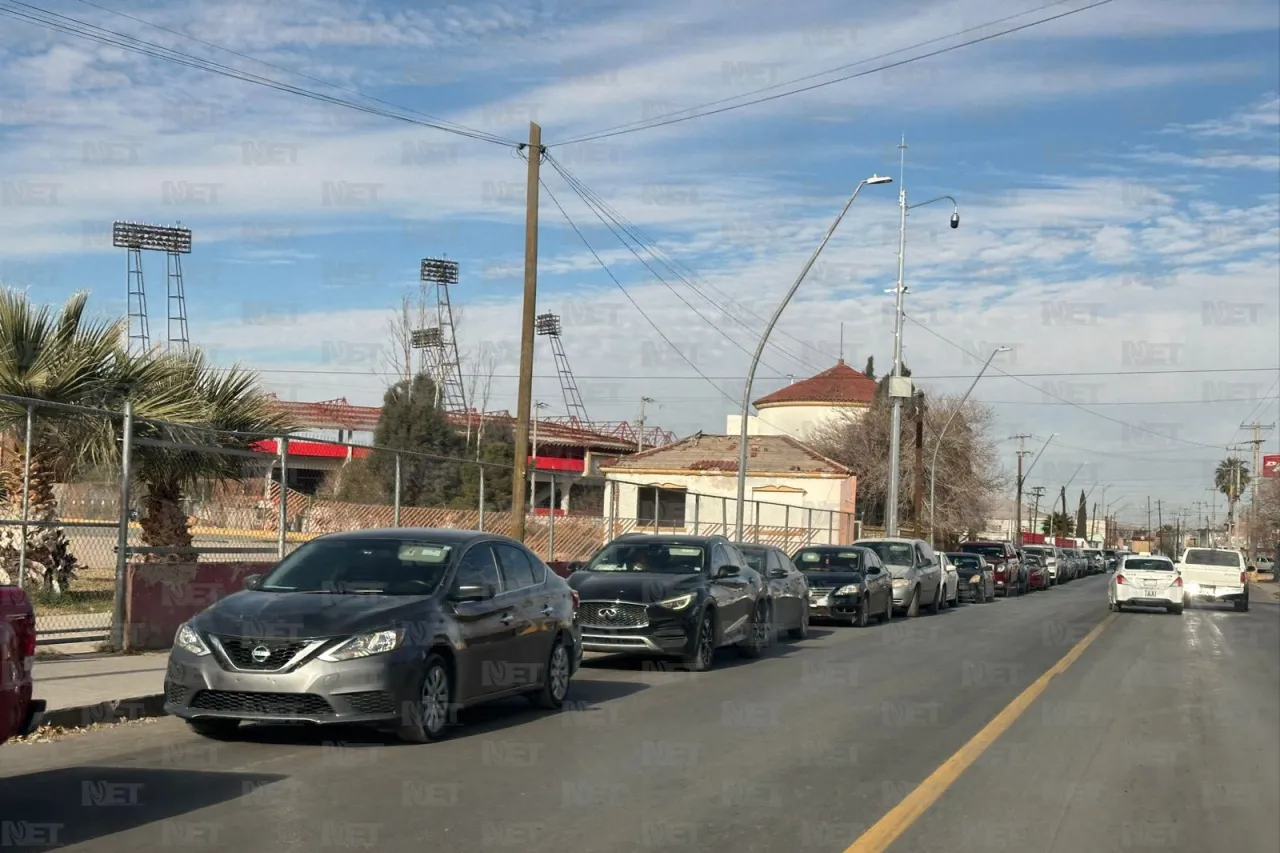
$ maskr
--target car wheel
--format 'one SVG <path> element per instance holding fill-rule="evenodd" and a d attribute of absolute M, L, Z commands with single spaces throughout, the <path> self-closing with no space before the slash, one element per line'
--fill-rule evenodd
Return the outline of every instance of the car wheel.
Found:
<path fill-rule="evenodd" d="M 906 610 L 906 614 L 908 618 L 914 618 L 919 616 L 919 596 L 920 590 L 918 586 L 913 589 L 911 598 Z"/>
<path fill-rule="evenodd" d="M 941 611 L 942 605 L 942 601 L 944 597 L 944 590 L 942 584 L 940 583 L 937 589 L 932 603 L 929 608 L 930 615 L 936 615 Z"/>
<path fill-rule="evenodd" d="M 948 606 L 952 608 L 958 608 L 960 601 L 959 588 L 959 584 L 957 583 L 955 596 L 948 602 Z"/>
<path fill-rule="evenodd" d="M 801 640 L 805 639 L 809 636 L 810 618 L 810 613 L 807 601 L 802 604 L 803 608 L 801 612 L 800 623 L 798 627 L 790 629 L 789 635 L 794 639 Z"/>
<path fill-rule="evenodd" d="M 1121 604 L 1117 601 L 1112 601 L 1110 604 L 1110 608 L 1113 612 L 1118 613 L 1122 612 L 1122 608 Z"/>
<path fill-rule="evenodd" d="M 757 603 L 749 626 L 747 639 L 736 646 L 740 656 L 746 658 L 759 658 L 770 644 L 771 630 L 768 604 L 762 601 Z"/>
<path fill-rule="evenodd" d="M 448 667 L 439 655 L 431 654 L 427 658 L 419 688 L 418 700 L 408 711 L 412 718 L 401 725 L 397 732 L 400 739 L 408 743 L 421 744 L 442 740 L 446 737 L 453 694 L 453 686 Z"/>
<path fill-rule="evenodd" d="M 869 623 L 869 602 L 864 594 L 860 601 L 857 613 L 853 621 L 853 627 L 866 628 Z"/>
<path fill-rule="evenodd" d="M 893 617 L 893 600 L 891 592 L 886 592 L 886 604 L 884 612 L 880 617 L 881 624 L 887 624 L 891 622 Z"/>
<path fill-rule="evenodd" d="M 571 670 L 569 653 L 562 637 L 557 637 L 552 646 L 547 665 L 547 675 L 544 685 L 538 690 L 527 695 L 535 707 L 546 710 L 558 710 L 562 707 L 570 686 Z"/>
<path fill-rule="evenodd" d="M 692 671 L 701 672 L 709 670 L 713 664 L 715 649 L 715 617 L 712 609 L 707 609 L 701 620 L 695 637 L 693 650 L 685 656 L 684 664 Z"/>
<path fill-rule="evenodd" d="M 1168 610 L 1171 614 L 1181 616 L 1183 613 L 1183 607 L 1184 606 L 1180 605 L 1169 606 Z"/>
<path fill-rule="evenodd" d="M 1236 612 L 1247 612 L 1249 609 L 1249 602 L 1247 593 L 1243 599 L 1237 599 L 1234 603 L 1234 608 Z"/>
<path fill-rule="evenodd" d="M 215 719 L 204 719 L 186 720 L 187 724 L 191 731 L 200 736 L 211 739 L 220 740 L 231 739 L 237 732 L 240 724 L 240 720 L 219 718 Z"/>

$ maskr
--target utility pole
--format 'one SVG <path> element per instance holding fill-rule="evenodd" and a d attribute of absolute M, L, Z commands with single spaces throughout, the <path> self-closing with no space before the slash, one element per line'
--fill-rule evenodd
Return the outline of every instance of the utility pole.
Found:
<path fill-rule="evenodd" d="M 637 421 L 637 453 L 642 452 L 644 447 L 645 403 L 654 403 L 655 399 L 645 396 L 641 397 L 639 415 Z"/>
<path fill-rule="evenodd" d="M 1151 513 L 1151 503 L 1150 498 L 1151 497 L 1147 496 L 1147 530 L 1149 538 L 1152 534 Z"/>
<path fill-rule="evenodd" d="M 886 518 L 886 536 L 898 537 L 898 501 L 900 466 L 900 442 L 902 398 L 896 394 L 902 373 L 902 353 L 905 250 L 906 237 L 907 197 L 905 187 L 905 136 L 899 144 L 900 154 L 900 243 L 898 257 L 893 365 L 889 387 L 892 398 L 889 477 L 887 485 Z"/>
<path fill-rule="evenodd" d="M 527 509 L 524 486 L 528 473 L 529 439 L 536 330 L 536 315 L 539 193 L 540 179 L 540 163 L 544 151 L 541 141 L 541 127 L 530 121 L 528 145 L 525 150 L 528 163 L 526 198 L 525 256 L 521 343 L 512 488 L 512 508 L 514 519 L 513 538 L 523 542 L 526 535 Z"/>
<path fill-rule="evenodd" d="M 1038 521 L 1038 509 L 1040 500 L 1044 493 L 1044 487 L 1038 486 L 1031 491 L 1034 498 L 1033 516 L 1031 526 L 1032 532 L 1035 532 Z"/>
<path fill-rule="evenodd" d="M 1061 490 L 1061 495 L 1060 495 L 1062 510 L 1061 510 L 1064 521 L 1067 517 L 1066 486 L 1063 486 Z M 1051 535 L 1057 535 L 1053 533 L 1054 526 L 1051 519 L 1050 529 Z"/>
<path fill-rule="evenodd" d="M 1247 443 L 1252 444 L 1253 451 L 1252 458 L 1252 467 L 1251 502 L 1248 546 L 1250 562 L 1256 561 L 1258 555 L 1257 530 L 1258 509 L 1257 504 L 1259 484 L 1261 480 L 1260 459 L 1262 440 L 1261 431 L 1275 428 L 1275 424 L 1267 425 L 1256 422 L 1248 424 L 1242 424 L 1241 429 L 1248 429 L 1253 431 L 1253 439 Z"/>
<path fill-rule="evenodd" d="M 1165 547 L 1162 517 L 1162 502 L 1158 498 L 1157 503 L 1157 532 L 1160 538 L 1161 550 L 1163 551 Z"/>
<path fill-rule="evenodd" d="M 1017 469 L 1015 507 L 1015 547 L 1021 547 L 1023 543 L 1022 532 L 1022 513 L 1024 477 L 1023 470 L 1023 459 L 1028 453 L 1025 448 L 1025 439 L 1032 437 L 1027 434 L 1020 434 L 1011 437 L 1011 440 L 1019 440 L 1019 448 L 1017 452 Z"/>

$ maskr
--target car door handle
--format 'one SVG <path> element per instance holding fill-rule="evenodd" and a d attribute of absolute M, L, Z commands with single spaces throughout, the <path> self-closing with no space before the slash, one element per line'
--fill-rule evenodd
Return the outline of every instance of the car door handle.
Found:
<path fill-rule="evenodd" d="M 505 625 L 510 624 L 513 620 L 513 616 L 509 613 L 504 613 L 500 618 L 500 622 Z"/>
<path fill-rule="evenodd" d="M 554 615 L 554 609 L 551 604 L 547 604 L 542 607 L 541 612 L 544 615 Z"/>

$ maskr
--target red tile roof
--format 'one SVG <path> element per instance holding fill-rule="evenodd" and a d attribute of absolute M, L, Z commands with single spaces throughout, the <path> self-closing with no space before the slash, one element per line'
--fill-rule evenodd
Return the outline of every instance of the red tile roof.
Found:
<path fill-rule="evenodd" d="M 852 404 L 870 404 L 874 398 L 877 385 L 875 381 L 849 366 L 841 359 L 835 366 L 811 378 L 791 384 L 755 401 L 754 405 L 757 409 L 801 403 Z"/>

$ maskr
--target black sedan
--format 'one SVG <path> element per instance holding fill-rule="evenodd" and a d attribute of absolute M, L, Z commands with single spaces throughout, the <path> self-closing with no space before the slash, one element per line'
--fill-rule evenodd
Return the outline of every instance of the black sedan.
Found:
<path fill-rule="evenodd" d="M 581 598 L 579 621 L 583 634 L 583 648 L 589 651 L 678 657 L 692 671 L 704 671 L 712 667 L 716 648 L 735 645 L 743 657 L 759 657 L 772 640 L 769 623 L 767 583 L 727 539 L 717 536 L 626 534 L 605 545 L 586 566 L 570 575 L 568 582 Z"/>
<path fill-rule="evenodd" d="M 525 695 L 541 708 L 560 709 L 581 659 L 581 641 L 575 621 L 576 596 L 567 584 L 521 543 L 503 536 L 461 530 L 402 528 L 332 534 L 303 544 L 265 575 L 248 578 L 245 590 L 220 600 L 177 629 L 164 683 L 166 713 L 185 719 L 198 734 L 222 739 L 233 734 L 241 722 L 360 723 L 395 729 L 404 740 L 417 743 L 441 739 L 458 709 L 511 695 Z"/>
<path fill-rule="evenodd" d="M 892 620 L 893 606 L 892 578 L 875 551 L 861 546 L 813 546 L 798 551 L 792 560 L 808 579 L 810 592 L 809 608 L 813 618 L 827 619 L 865 627 L 873 615 L 883 624 Z"/>
<path fill-rule="evenodd" d="M 959 597 L 961 601 L 971 603 L 987 603 L 995 600 L 995 568 L 981 555 L 968 552 L 949 552 L 947 555 L 959 573 Z"/>
<path fill-rule="evenodd" d="M 738 544 L 738 548 L 752 569 L 767 579 L 770 591 L 770 605 L 771 621 L 776 632 L 787 631 L 792 639 L 806 639 L 809 633 L 810 617 L 808 579 L 797 568 L 785 552 L 774 546 L 751 544 Z"/>

